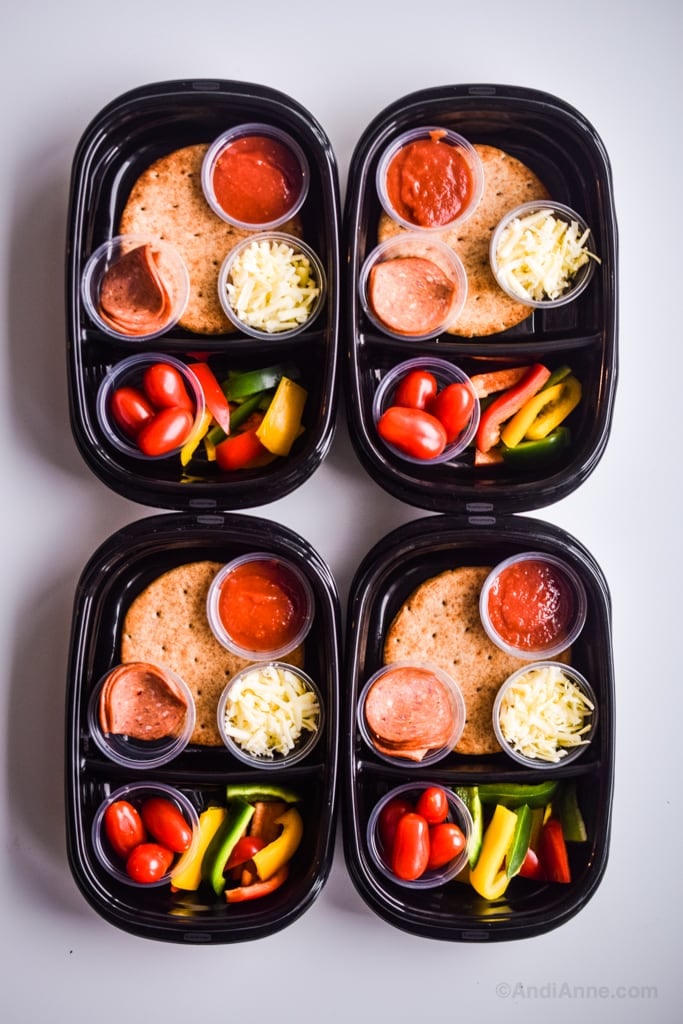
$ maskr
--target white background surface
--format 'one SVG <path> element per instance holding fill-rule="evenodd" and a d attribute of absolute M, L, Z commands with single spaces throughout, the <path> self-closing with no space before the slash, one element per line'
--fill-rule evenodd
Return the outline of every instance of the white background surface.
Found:
<path fill-rule="evenodd" d="M 600 5 L 591 0 L 537 7 L 495 0 L 476 3 L 343 0 L 337 5 L 204 0 L 201 4 L 123 0 L 112 3 L 22 0 L 5 9 L 0 45 L 2 155 L 0 166 L 2 508 L 0 758 L 0 1014 L 4 1022 L 185 1022 L 435 1021 L 673 1021 L 680 1018 L 679 923 L 681 904 L 680 659 L 674 654 L 680 626 L 681 302 L 681 7 L 673 0 Z M 73 593 L 83 565 L 99 543 L 126 522 L 153 513 L 108 493 L 82 463 L 69 432 L 66 395 L 63 262 L 69 169 L 79 136 L 100 108 L 127 89 L 162 79 L 194 77 L 255 81 L 280 89 L 307 106 L 330 135 L 344 183 L 353 146 L 369 121 L 389 103 L 415 89 L 452 83 L 494 82 L 545 89 L 578 107 L 596 127 L 611 157 L 620 234 L 620 376 L 612 435 L 605 455 L 585 486 L 555 507 L 537 513 L 569 530 L 594 553 L 613 593 L 617 710 L 616 784 L 611 852 L 607 872 L 594 898 L 571 922 L 540 938 L 486 946 L 440 943 L 405 935 L 372 915 L 351 886 L 339 845 L 328 885 L 311 909 L 289 929 L 253 944 L 192 948 L 134 938 L 99 919 L 76 889 L 66 861 L 62 791 L 65 673 Z M 303 534 L 330 564 L 344 601 L 354 567 L 383 533 L 418 514 L 375 487 L 355 460 L 342 422 L 328 460 L 299 491 L 255 513 L 278 520 Z"/>

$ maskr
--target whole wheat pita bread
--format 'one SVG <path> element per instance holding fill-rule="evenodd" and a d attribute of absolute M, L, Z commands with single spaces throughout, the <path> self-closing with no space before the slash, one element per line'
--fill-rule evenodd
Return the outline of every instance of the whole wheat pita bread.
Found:
<path fill-rule="evenodd" d="M 385 639 L 384 662 L 409 661 L 428 662 L 449 673 L 461 689 L 466 708 L 465 728 L 455 750 L 463 754 L 491 754 L 501 750 L 492 729 L 492 713 L 495 696 L 501 685 L 512 672 L 529 662 L 508 655 L 494 645 L 484 631 L 479 614 L 479 595 L 490 568 L 466 566 L 444 571 L 420 584 L 402 606 L 390 626 Z M 558 660 L 569 660 L 567 653 Z"/>
<path fill-rule="evenodd" d="M 225 257 L 240 240 L 254 233 L 236 228 L 219 218 L 208 205 L 201 186 L 201 165 L 209 145 L 195 144 L 174 151 L 158 159 L 142 173 L 135 183 L 121 215 L 119 227 L 120 234 L 133 234 L 167 241 L 175 246 L 185 261 L 190 279 L 190 294 L 186 309 L 179 322 L 180 326 L 199 334 L 232 333 L 235 329 L 223 311 L 217 291 L 218 274 Z M 302 232 L 299 219 L 285 222 L 279 230 L 299 236 Z"/>
<path fill-rule="evenodd" d="M 445 232 L 442 239 L 461 257 L 468 279 L 468 295 L 462 312 L 448 333 L 465 337 L 485 336 L 506 330 L 525 320 L 532 311 L 530 307 L 512 299 L 497 285 L 490 268 L 488 251 L 491 235 L 503 215 L 520 204 L 531 200 L 550 198 L 547 189 L 535 173 L 518 159 L 493 146 L 475 144 L 483 165 L 485 182 L 482 197 L 476 210 L 466 221 Z M 382 241 L 404 230 L 384 212 L 379 221 L 378 240 Z"/>
<path fill-rule="evenodd" d="M 206 602 L 210 583 L 222 566 L 221 562 L 197 561 L 173 568 L 155 579 L 133 600 L 125 615 L 121 637 L 120 662 L 144 661 L 170 668 L 184 680 L 192 693 L 196 711 L 196 724 L 190 742 L 206 746 L 221 746 L 222 742 L 217 724 L 217 705 L 223 689 L 235 673 L 250 663 L 226 650 L 213 636 L 206 615 Z M 299 647 L 284 660 L 298 667 L 303 667 L 303 647 Z"/>

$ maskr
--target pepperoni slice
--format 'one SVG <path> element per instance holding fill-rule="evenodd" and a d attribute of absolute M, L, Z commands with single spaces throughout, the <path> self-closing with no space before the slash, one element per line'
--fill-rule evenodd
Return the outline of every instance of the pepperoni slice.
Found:
<path fill-rule="evenodd" d="M 381 752 L 421 761 L 429 750 L 439 748 L 447 744 L 454 731 L 455 719 L 451 698 L 447 688 L 433 672 L 419 667 L 396 667 L 383 674 L 371 687 L 365 700 L 365 717 L 376 747 Z"/>
<path fill-rule="evenodd" d="M 390 329 L 400 334 L 413 335 L 426 334 L 439 329 L 447 321 L 455 291 L 454 284 L 437 264 L 423 257 L 407 256 L 385 260 L 374 265 L 370 271 L 368 293 L 369 302 L 377 318 Z"/>
<path fill-rule="evenodd" d="M 150 244 L 143 244 L 129 251 L 107 269 L 100 284 L 99 311 L 103 320 L 117 332 L 132 335 L 147 334 L 163 328 L 168 320 L 172 306 L 172 299 L 160 271 L 158 251 Z"/>
<path fill-rule="evenodd" d="M 145 662 L 132 662 L 120 665 L 109 674 L 102 689 L 99 707 L 99 717 L 102 732 L 128 736 L 132 739 L 153 741 L 180 734 L 187 710 L 187 701 L 173 679 L 161 668 Z"/>

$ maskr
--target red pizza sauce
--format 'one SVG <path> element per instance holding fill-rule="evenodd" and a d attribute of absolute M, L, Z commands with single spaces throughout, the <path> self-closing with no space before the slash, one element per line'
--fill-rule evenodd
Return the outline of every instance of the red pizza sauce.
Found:
<path fill-rule="evenodd" d="M 433 228 L 449 224 L 458 217 L 471 201 L 475 186 L 472 169 L 461 148 L 443 140 L 443 132 L 432 132 L 428 137 L 416 139 L 401 147 L 389 163 L 386 178 L 387 196 L 397 215 L 405 221 L 420 227 Z"/>
<path fill-rule="evenodd" d="M 299 582 L 287 567 L 275 560 L 254 560 L 237 565 L 227 576 L 221 587 L 218 599 L 218 613 L 224 627 L 234 643 L 244 650 L 260 654 L 266 654 L 294 647 L 307 615 L 306 596 Z"/>
<path fill-rule="evenodd" d="M 231 219 L 247 224 L 261 225 L 284 219 L 298 200 L 302 189 L 302 172 L 299 163 L 289 148 L 280 141 L 265 135 L 247 135 L 230 142 L 218 156 L 213 169 L 212 184 L 216 201 Z"/>
<path fill-rule="evenodd" d="M 527 560 L 506 567 L 499 573 L 491 587 L 488 596 L 488 611 L 493 627 L 504 642 L 513 647 L 527 651 L 541 651 L 560 643 L 563 637 L 567 636 L 572 625 L 575 612 L 575 602 L 573 589 L 569 581 L 559 568 L 538 560 Z"/>

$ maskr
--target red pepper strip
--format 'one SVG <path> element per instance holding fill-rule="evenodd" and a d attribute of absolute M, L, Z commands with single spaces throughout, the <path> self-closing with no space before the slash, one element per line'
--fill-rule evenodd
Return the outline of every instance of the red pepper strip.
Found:
<path fill-rule="evenodd" d="M 541 880 L 545 879 L 545 874 L 537 853 L 530 847 L 527 851 L 525 858 L 519 871 L 519 876 L 530 879 Z"/>
<path fill-rule="evenodd" d="M 500 441 L 501 425 L 517 412 L 545 383 L 550 375 L 550 370 L 542 364 L 533 364 L 518 384 L 506 390 L 483 411 L 481 417 L 476 439 L 476 448 L 482 452 L 486 453 Z"/>
<path fill-rule="evenodd" d="M 571 876 L 566 845 L 563 834 L 561 821 L 557 818 L 550 817 L 541 830 L 539 842 L 539 858 L 544 869 L 545 877 L 551 882 L 570 883 Z"/>
<path fill-rule="evenodd" d="M 256 882 L 250 885 L 225 890 L 225 898 L 228 903 L 235 903 L 260 898 L 271 893 L 280 887 L 287 879 L 289 871 L 289 864 L 286 863 L 273 875 L 266 882 Z"/>
<path fill-rule="evenodd" d="M 476 374 L 470 377 L 471 383 L 480 399 L 495 393 L 506 390 L 520 382 L 529 369 L 529 365 Z"/>
<path fill-rule="evenodd" d="M 218 444 L 215 449 L 216 462 L 220 469 L 226 471 L 233 471 L 250 467 L 255 464 L 257 460 L 270 454 L 261 442 L 256 433 L 256 427 L 230 436 Z"/>
<path fill-rule="evenodd" d="M 216 422 L 227 435 L 230 431 L 230 408 L 225 395 L 208 363 L 201 362 L 190 363 L 190 368 L 198 379 L 204 394 L 206 406 Z"/>

